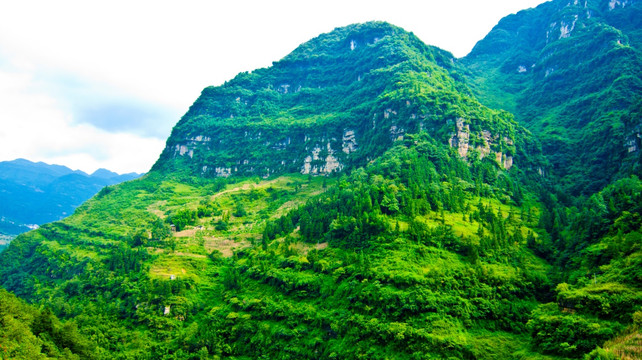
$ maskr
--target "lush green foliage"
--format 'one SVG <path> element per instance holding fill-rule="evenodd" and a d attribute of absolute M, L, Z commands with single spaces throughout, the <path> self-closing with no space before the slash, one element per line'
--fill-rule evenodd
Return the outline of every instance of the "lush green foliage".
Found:
<path fill-rule="evenodd" d="M 610 153 L 623 166 L 602 161 L 614 147 L 606 141 L 609 128 L 617 134 L 640 118 L 627 101 L 619 109 L 613 99 L 634 91 L 637 52 L 611 44 L 620 34 L 600 22 L 607 17 L 629 34 L 639 34 L 635 19 L 626 19 L 619 10 L 609 13 L 590 1 L 586 3 L 596 19 L 578 21 L 574 34 L 547 43 L 540 31 L 551 23 L 542 20 L 524 21 L 545 13 L 572 22 L 577 6 L 553 0 L 534 11 L 507 18 L 466 59 L 471 75 L 449 54 L 421 43 L 416 37 L 384 22 L 344 27 L 309 41 L 270 68 L 241 74 L 222 86 L 207 88 L 175 128 L 154 170 L 143 179 L 105 188 L 68 218 L 20 236 L 0 255 L 0 284 L 20 297 L 66 320 L 43 333 L 32 317 L 14 317 L 7 329 L 30 338 L 21 349 L 14 335 L 0 339 L 18 350 L 51 348 L 50 356 L 80 356 L 119 359 L 389 359 L 604 358 L 641 353 L 635 346 L 642 321 L 642 181 L 630 174 L 636 170 L 632 154 Z M 585 46 L 578 56 L 607 72 L 566 82 L 565 78 L 577 70 L 558 66 L 546 75 L 547 67 L 567 54 L 576 36 Z M 476 100 L 465 79 L 469 79 L 486 102 L 500 101 L 543 138 L 552 166 L 541 155 L 537 141 L 506 112 L 489 109 Z M 571 147 L 589 134 L 599 134 L 583 146 L 600 159 L 593 161 Z M 510 68 L 534 61 L 532 81 L 519 83 L 531 70 L 510 74 Z M 590 131 L 563 137 L 559 127 L 542 125 L 552 119 L 565 128 Z M 520 27 L 519 57 L 511 58 L 515 26 Z M 611 51 L 596 60 L 591 37 Z M 71 327 L 72 342 L 61 338 L 60 327 Z M 47 312 L 25 306 L 24 312 L 41 316 Z"/>
<path fill-rule="evenodd" d="M 642 27 L 642 7 L 638 1 L 624 5 L 603 0 L 589 0 L 577 2 L 553 1 L 503 19 L 473 50 L 462 62 L 468 66 L 477 93 L 487 104 L 513 112 L 520 123 L 528 127 L 542 142 L 542 148 L 552 166 L 550 175 L 559 177 L 562 191 L 590 196 L 614 180 L 641 171 L 640 117 L 642 102 L 640 31 Z"/>
<path fill-rule="evenodd" d="M 640 86 L 639 75 L 642 71 L 642 58 L 639 52 L 641 22 L 639 2 L 621 6 L 607 1 L 568 2 L 554 1 L 503 19 L 463 62 L 469 67 L 476 93 L 487 103 L 514 112 L 518 120 L 529 128 L 542 140 L 544 152 L 552 165 L 546 176 L 557 182 L 542 195 L 545 208 L 539 223 L 549 236 L 543 236 L 528 244 L 535 252 L 556 265 L 558 282 L 556 304 L 543 305 L 534 311 L 529 326 L 535 346 L 543 352 L 571 356 L 580 356 L 614 337 L 626 327 L 631 327 L 632 316 L 642 305 L 640 286 L 640 199 L 640 180 L 629 174 L 640 174 Z M 614 350 L 604 348 L 591 352 L 591 358 L 609 358 L 615 356 Z"/>
<path fill-rule="evenodd" d="M 622 179 L 580 203 L 579 208 L 564 208 L 558 205 L 552 207 L 548 217 L 541 218 L 551 235 L 551 243 L 537 244 L 532 247 L 552 247 L 547 253 L 552 254 L 551 258 L 562 270 L 560 274 L 566 282 L 558 284 L 556 304 L 543 305 L 533 313 L 533 318 L 529 325 L 534 337 L 534 345 L 547 352 L 569 355 L 585 353 L 618 334 L 624 328 L 633 324 L 636 312 L 642 308 L 642 289 L 638 288 L 642 280 L 641 264 L 642 254 L 642 222 L 640 218 L 642 199 L 642 182 L 636 177 Z"/>
<path fill-rule="evenodd" d="M 40 310 L 28 305 L 3 289 L 0 289 L 0 356 L 4 359 L 47 359 L 52 358 L 73 360 L 78 359 L 88 359 L 97 358 L 95 346 L 88 338 L 80 334 L 75 323 L 70 321 L 62 323 L 47 308 Z"/>
<path fill-rule="evenodd" d="M 219 180 L 197 180 L 195 185 L 168 180 L 151 173 L 145 179 L 109 188 L 81 207 L 74 216 L 17 238 L 1 257 L 3 286 L 34 302 L 46 302 L 57 315 L 73 318 L 104 354 L 114 357 L 138 356 L 184 358 L 227 356 L 282 358 L 432 358 L 437 357 L 478 358 L 507 357 L 517 350 L 528 351 L 528 340 L 523 338 L 530 312 L 551 286 L 546 277 L 547 266 L 526 248 L 526 238 L 536 224 L 540 207 L 494 162 L 481 161 L 469 167 L 453 150 L 446 150 L 425 134 L 409 136 L 370 165 L 335 180 L 297 176 L 258 182 L 251 180 L 225 185 Z M 169 221 L 184 220 L 178 233 L 168 234 Z M 471 171 L 485 173 L 484 182 L 474 182 Z M 236 251 L 224 247 L 225 243 L 236 237 Z M 216 230 L 221 221 L 228 225 L 224 230 Z"/>

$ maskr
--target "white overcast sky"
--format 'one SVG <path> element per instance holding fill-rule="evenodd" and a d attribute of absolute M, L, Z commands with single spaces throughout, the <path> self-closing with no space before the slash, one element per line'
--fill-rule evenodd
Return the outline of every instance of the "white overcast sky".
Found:
<path fill-rule="evenodd" d="M 373 20 L 384 20 L 413 32 L 427 44 L 439 46 L 459 57 L 465 56 L 478 40 L 482 39 L 503 16 L 546 2 L 542 0 L 431 0 L 417 1 L 395 0 L 255 1 L 86 1 L 57 1 L 0 0 L 0 161 L 22 158 L 59 164 L 90 173 L 101 167 L 118 172 L 147 172 L 158 157 L 172 128 L 206 86 L 220 84 L 241 72 L 269 66 L 289 53 L 301 43 L 340 26 Z"/>

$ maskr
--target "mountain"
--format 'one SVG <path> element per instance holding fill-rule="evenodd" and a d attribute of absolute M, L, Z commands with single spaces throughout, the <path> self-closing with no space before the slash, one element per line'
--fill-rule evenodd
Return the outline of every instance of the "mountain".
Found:
<path fill-rule="evenodd" d="M 241 74 L 219 87 L 206 88 L 173 130 L 165 149 L 153 169 L 157 171 L 171 171 L 189 169 L 189 174 L 203 177 L 236 175 L 265 177 L 287 173 L 328 174 L 363 165 L 380 155 L 406 133 L 429 131 L 437 140 L 457 146 L 461 155 L 467 158 L 469 150 L 496 159 L 505 169 L 516 165 L 526 172 L 540 166 L 536 158 L 526 154 L 535 152 L 532 137 L 516 124 L 509 113 L 492 111 L 480 105 L 467 88 L 451 54 L 424 44 L 415 36 L 383 22 L 341 28 L 305 43 L 272 67 Z"/>
<path fill-rule="evenodd" d="M 221 86 L 207 88 L 173 130 L 166 147 L 151 172 L 142 179 L 104 188 L 69 217 L 18 237 L 0 257 L 1 285 L 32 303 L 45 301 L 55 315 L 76 319 L 81 332 L 97 334 L 99 351 L 117 357 L 220 357 L 373 358 L 444 357 L 506 357 L 516 351 L 529 351 L 524 334 L 530 311 L 551 292 L 546 275 L 548 265 L 531 253 L 526 243 L 539 237 L 536 227 L 540 209 L 532 192 L 539 187 L 545 162 L 532 135 L 516 123 L 508 112 L 487 109 L 474 98 L 450 53 L 426 45 L 410 33 L 389 24 L 376 22 L 342 27 L 307 42 L 271 67 L 240 75 Z"/>
<path fill-rule="evenodd" d="M 552 1 L 505 18 L 460 62 L 466 67 L 473 92 L 487 105 L 511 111 L 519 123 L 530 129 L 541 142 L 543 152 L 551 165 L 546 174 L 551 184 L 541 198 L 546 209 L 540 218 L 540 225 L 551 236 L 531 248 L 555 267 L 558 279 L 556 303 L 542 305 L 533 311 L 530 322 L 534 346 L 544 352 L 567 356 L 589 353 L 588 358 L 638 358 L 641 350 L 628 340 L 639 338 L 640 280 L 640 241 L 642 234 L 640 216 L 640 165 L 642 158 L 640 147 L 640 120 L 642 59 L 640 51 L 642 26 L 641 7 L 639 1 Z M 618 333 L 622 334 L 605 343 L 605 349 L 594 348 Z"/>
<path fill-rule="evenodd" d="M 423 44 L 416 36 L 388 23 L 372 22 L 339 28 L 306 42 L 271 67 L 240 74 L 221 86 L 207 88 L 175 126 L 153 170 L 140 179 L 105 187 L 68 217 L 19 236 L 0 256 L 0 285 L 25 301 L 47 308 L 65 324 L 77 325 L 79 347 L 68 349 L 87 358 L 211 359 L 215 358 L 326 359 L 484 359 L 513 358 L 528 359 L 605 358 L 640 353 L 638 344 L 642 322 L 642 215 L 642 182 L 636 175 L 635 160 L 627 153 L 622 163 L 578 162 L 570 145 L 557 152 L 575 163 L 568 168 L 562 166 L 538 117 L 525 118 L 520 109 L 531 90 L 536 111 L 562 123 L 569 120 L 557 112 L 560 104 L 540 100 L 551 76 L 523 81 L 499 74 L 517 49 L 536 51 L 541 28 L 548 29 L 550 19 L 582 4 L 555 1 L 504 19 L 465 59 L 455 59 L 448 52 Z M 635 35 L 636 2 L 611 1 L 631 23 L 627 31 Z M 525 24 L 533 35 L 518 30 L 504 45 L 498 38 L 512 22 Z M 583 86 L 597 89 L 605 79 L 596 73 Z M 15 326 L 38 333 L 27 317 Z M 612 71 L 625 73 L 631 64 L 616 62 Z M 569 101 L 586 93 L 558 91 Z M 570 181 L 582 174 L 593 177 L 583 185 Z M 582 111 L 591 112 L 603 105 L 596 101 Z M 631 82 L 621 90 L 635 97 Z M 611 172 L 592 173 L 598 165 Z M 612 116 L 614 127 L 625 118 Z"/>
<path fill-rule="evenodd" d="M 134 179 L 141 175 L 135 174 L 120 175 L 101 169 L 90 175 L 78 170 L 74 171 L 66 167 L 58 165 L 51 165 L 40 162 L 34 163 L 24 159 L 18 159 L 13 161 L 0 162 L 0 218 L 0 233 L 7 235 L 15 235 L 29 230 L 35 226 L 60 219 L 73 213 L 74 209 L 92 196 L 105 186 Z"/>
<path fill-rule="evenodd" d="M 15 159 L 17 160 L 0 162 L 0 179 L 5 180 L 10 180 L 17 183 L 38 187 L 46 184 L 61 176 L 67 175 L 72 173 L 85 174 L 80 171 L 73 171 L 65 166 L 57 165 L 50 165 L 42 162 L 34 163 L 25 159 Z"/>
<path fill-rule="evenodd" d="M 588 195 L 600 190 L 613 181 L 633 173 L 640 175 L 641 148 L 642 72 L 642 6 L 639 1 L 580 0 L 574 1 L 552 1 L 504 18 L 462 61 L 467 67 L 476 91 L 483 103 L 512 112 L 518 121 L 534 133 L 542 142 L 542 150 L 550 161 L 563 192 Z"/>

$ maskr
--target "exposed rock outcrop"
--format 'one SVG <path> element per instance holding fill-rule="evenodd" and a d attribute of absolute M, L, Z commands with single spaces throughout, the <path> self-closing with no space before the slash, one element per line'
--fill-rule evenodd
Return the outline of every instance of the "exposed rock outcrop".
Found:
<path fill-rule="evenodd" d="M 470 129 L 469 125 L 464 123 L 464 119 L 458 118 L 456 121 L 456 132 L 452 133 L 452 134 L 449 140 L 449 145 L 452 147 L 456 147 L 461 158 L 466 158 L 467 156 L 469 147 Z"/>
<path fill-rule="evenodd" d="M 513 157 L 500 151 L 493 151 L 493 147 L 496 147 L 499 137 L 500 136 L 494 136 L 489 130 L 483 130 L 478 134 L 471 134 L 470 125 L 466 123 L 463 118 L 457 118 L 455 122 L 455 131 L 451 133 L 449 140 L 448 140 L 450 147 L 457 148 L 457 151 L 460 157 L 466 159 L 470 150 L 471 135 L 481 140 L 482 144 L 477 146 L 475 149 L 479 154 L 480 160 L 494 152 L 496 162 L 504 169 L 509 170 L 513 165 Z M 503 142 L 508 145 L 513 145 L 513 141 L 507 137 L 503 137 Z"/>

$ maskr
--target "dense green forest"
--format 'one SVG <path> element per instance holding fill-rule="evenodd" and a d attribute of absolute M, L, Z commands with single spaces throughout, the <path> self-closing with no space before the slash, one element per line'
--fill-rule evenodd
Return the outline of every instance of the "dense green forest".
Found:
<path fill-rule="evenodd" d="M 613 359 L 642 357 L 642 189 L 639 140 L 629 143 L 631 131 L 639 121 L 638 50 L 637 2 L 587 1 L 572 3 L 553 1 L 506 18 L 465 59 L 457 59 L 397 27 L 380 22 L 352 25 L 315 37 L 269 68 L 243 73 L 219 87 L 207 87 L 174 129 L 152 171 L 143 178 L 104 188 L 70 217 L 17 237 L 0 255 L 0 332 L 1 358 L 180 359 Z M 545 63 L 574 47 L 587 49 L 583 56 L 610 71 L 567 82 L 547 73 Z M 611 34 L 616 25 L 623 49 L 611 49 L 612 42 L 594 34 L 598 27 Z M 560 30 L 578 9 L 591 12 L 585 24 Z M 573 74 L 575 65 L 557 62 L 554 73 Z M 572 106 L 585 124 L 570 127 Z M 568 129 L 568 137 L 551 137 L 558 129 Z M 544 97 L 553 89 L 555 101 Z M 520 71 L 526 61 L 535 66 Z"/>
<path fill-rule="evenodd" d="M 640 51 L 642 43 L 642 9 L 636 1 L 583 0 L 579 1 L 552 1 L 504 18 L 462 61 L 466 66 L 474 93 L 487 105 L 508 110 L 541 141 L 543 151 L 552 165 L 562 191 L 575 195 L 590 196 L 617 179 L 630 174 L 642 175 L 640 164 L 640 118 L 642 102 L 642 55 Z"/>
<path fill-rule="evenodd" d="M 47 308 L 40 310 L 26 304 L 4 289 L 0 289 L 0 354 L 3 359 L 43 359 L 52 358 L 72 360 L 90 358 L 95 358 L 95 344 L 86 337 L 80 334 L 75 323 L 71 321 L 63 323 Z"/>

